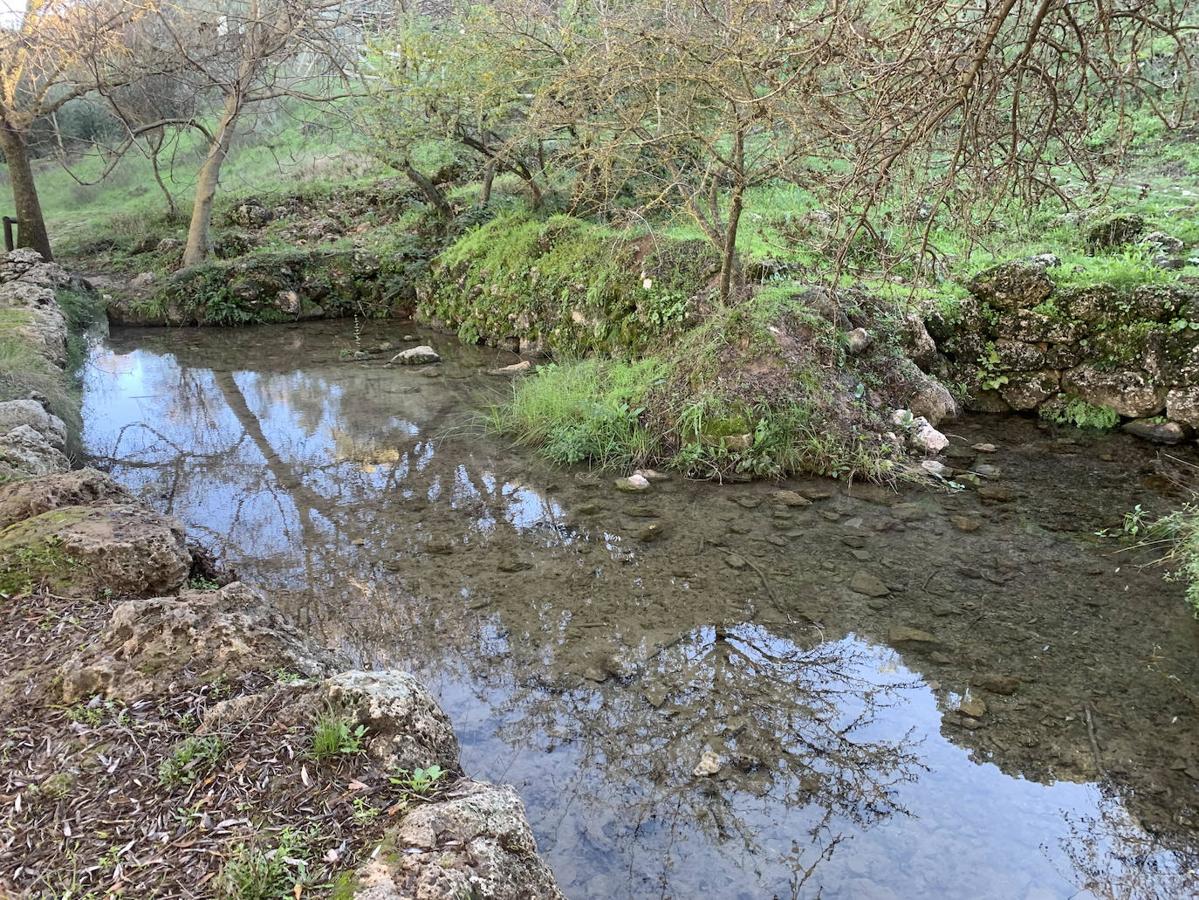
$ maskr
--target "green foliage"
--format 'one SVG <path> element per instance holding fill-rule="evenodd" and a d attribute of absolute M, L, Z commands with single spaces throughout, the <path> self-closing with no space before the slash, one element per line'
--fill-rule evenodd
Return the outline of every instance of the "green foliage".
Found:
<path fill-rule="evenodd" d="M 535 376 L 517 381 L 510 402 L 492 410 L 492 424 L 496 429 L 513 435 L 523 443 L 537 447 L 550 459 L 559 464 L 587 463 L 616 469 L 642 463 L 651 455 L 652 439 L 639 422 L 646 398 L 653 385 L 664 377 L 663 361 L 653 357 L 634 363 L 593 359 L 564 362 L 542 367 Z"/>
<path fill-rule="evenodd" d="M 515 334 L 541 342 L 558 353 L 608 352 L 637 353 L 661 336 L 679 329 L 693 308 L 693 299 L 713 269 L 713 257 L 704 243 L 645 238 L 563 215 L 542 218 L 520 211 L 501 215 L 466 234 L 445 250 L 437 260 L 432 292 L 420 305 L 422 314 L 455 327 L 463 341 L 499 340 Z"/>
<path fill-rule="evenodd" d="M 419 796 L 428 795 L 435 785 L 448 775 L 447 771 L 435 764 L 424 768 L 418 767 L 410 772 L 405 769 L 398 769 L 388 778 L 391 783 Z"/>
<path fill-rule="evenodd" d="M 1078 397 L 1066 396 L 1061 403 L 1045 403 L 1038 412 L 1042 417 L 1054 423 L 1087 429 L 1110 430 L 1116 427 L 1121 419 L 1117 413 L 1109 407 L 1092 404 Z"/>
<path fill-rule="evenodd" d="M 363 751 L 363 739 L 366 733 L 366 725 L 356 724 L 351 720 L 330 710 L 322 714 L 314 726 L 310 749 L 314 759 L 322 761 L 344 756 L 356 755 Z"/>
<path fill-rule="evenodd" d="M 1170 577 L 1185 583 L 1185 599 L 1193 614 L 1199 619 L 1199 505 L 1192 500 L 1179 509 L 1160 517 L 1152 517 L 1139 504 L 1124 515 L 1121 527 L 1116 535 L 1107 530 L 1098 533 L 1103 537 L 1123 536 L 1134 540 L 1137 547 L 1164 551 L 1160 561 L 1172 568 Z"/>
<path fill-rule="evenodd" d="M 311 846 L 317 836 L 316 825 L 304 830 L 284 828 L 275 846 L 266 848 L 245 844 L 237 846 L 224 864 L 215 882 L 215 894 L 221 900 L 294 900 L 310 882 L 310 868 Z"/>
<path fill-rule="evenodd" d="M 1062 266 L 1052 272 L 1053 281 L 1062 286 L 1086 286 L 1105 285 L 1121 291 L 1130 290 L 1141 285 L 1170 283 L 1178 280 L 1178 272 L 1163 269 L 1153 264 L 1151 255 L 1142 248 L 1132 247 L 1113 253 L 1091 257 L 1075 263 L 1065 259 Z"/>
<path fill-rule="evenodd" d="M 164 787 L 170 788 L 182 785 L 191 785 L 205 776 L 215 768 L 226 749 L 225 742 L 218 736 L 211 735 L 200 737 L 189 737 L 176 746 L 169 757 L 161 762 L 158 770 L 159 780 Z"/>

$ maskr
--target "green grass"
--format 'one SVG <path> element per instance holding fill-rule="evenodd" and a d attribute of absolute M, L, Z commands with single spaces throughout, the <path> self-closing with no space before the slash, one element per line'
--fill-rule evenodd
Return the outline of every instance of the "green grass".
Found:
<path fill-rule="evenodd" d="M 40 583 L 65 578 L 79 563 L 65 551 L 58 539 L 53 538 L 36 544 L 0 549 L 0 597 L 9 599 L 29 594 Z"/>
<path fill-rule="evenodd" d="M 492 426 L 498 430 L 515 436 L 520 442 L 539 448 L 546 457 L 559 464 L 583 463 L 616 469 L 643 464 L 655 455 L 655 440 L 639 422 L 648 393 L 665 375 L 665 362 L 652 357 L 636 362 L 595 359 L 565 361 L 542 367 L 534 377 L 517 381 L 510 401 L 492 410 Z"/>
<path fill-rule="evenodd" d="M 363 739 L 366 733 L 366 726 L 357 724 L 348 718 L 332 711 L 328 711 L 319 717 L 314 725 L 310 750 L 312 757 L 318 761 L 324 761 L 344 756 L 356 755 L 363 752 Z"/>
<path fill-rule="evenodd" d="M 310 847 L 317 835 L 316 825 L 304 830 L 284 827 L 276 845 L 266 847 L 249 844 L 237 845 L 223 865 L 215 881 L 215 895 L 222 900 L 290 900 L 301 895 L 304 888 L 310 885 Z"/>
<path fill-rule="evenodd" d="M 176 746 L 168 757 L 161 762 L 158 771 L 160 784 L 169 788 L 193 784 L 215 769 L 226 749 L 224 741 L 219 736 L 205 736 L 203 737 L 189 737 Z"/>

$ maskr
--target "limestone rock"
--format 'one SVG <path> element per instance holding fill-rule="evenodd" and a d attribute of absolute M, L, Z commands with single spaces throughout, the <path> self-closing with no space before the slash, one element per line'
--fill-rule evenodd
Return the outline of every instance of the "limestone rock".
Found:
<path fill-rule="evenodd" d="M 951 393 L 939 381 L 927 376 L 921 382 L 908 402 L 908 406 L 913 416 L 924 418 L 935 427 L 945 420 L 955 418 L 958 413 L 957 403 Z"/>
<path fill-rule="evenodd" d="M 1169 420 L 1183 424 L 1193 428 L 1199 428 L 1199 384 L 1188 387 L 1178 387 L 1166 392 L 1166 413 Z"/>
<path fill-rule="evenodd" d="M 940 641 L 929 632 L 917 628 L 906 626 L 894 626 L 888 631 L 887 643 L 898 649 L 909 649 L 932 650 L 939 649 L 941 645 Z"/>
<path fill-rule="evenodd" d="M 784 506 L 796 508 L 810 506 L 812 501 L 793 490 L 780 490 L 773 493 L 773 498 Z"/>
<path fill-rule="evenodd" d="M 1185 245 L 1181 239 L 1162 231 L 1152 231 L 1141 238 L 1140 243 L 1155 252 L 1165 254 L 1176 254 L 1181 253 Z"/>
<path fill-rule="evenodd" d="M 499 376 L 510 376 L 529 372 L 532 368 L 532 363 L 528 360 L 523 360 L 508 366 L 492 369 L 488 371 L 488 375 Z"/>
<path fill-rule="evenodd" d="M 441 361 L 441 357 L 430 347 L 426 345 L 416 346 L 396 354 L 390 361 L 395 364 L 406 365 L 421 365 L 437 363 Z"/>
<path fill-rule="evenodd" d="M 1034 410 L 1057 393 L 1060 387 L 1060 374 L 1052 369 L 1038 372 L 1012 374 L 1007 383 L 999 387 L 999 394 L 1012 409 L 1019 411 Z"/>
<path fill-rule="evenodd" d="M 650 487 L 650 481 L 643 474 L 635 473 L 627 478 L 616 479 L 614 485 L 617 490 L 634 493 L 647 491 Z"/>
<path fill-rule="evenodd" d="M 49 511 L 70 506 L 84 506 L 107 501 L 122 503 L 134 503 L 130 494 L 106 474 L 91 467 L 48 475 L 20 482 L 14 482 L 0 486 L 0 529 Z"/>
<path fill-rule="evenodd" d="M 49 413 L 41 403 L 31 399 L 0 402 L 0 434 L 4 434 L 21 425 L 27 425 L 39 434 L 56 449 L 61 450 L 65 448 L 66 434 L 66 424 L 59 418 Z"/>
<path fill-rule="evenodd" d="M 423 685 L 409 673 L 396 671 L 348 671 L 336 675 L 325 681 L 324 690 L 328 701 L 340 710 L 345 710 L 366 728 L 366 751 L 387 765 L 409 770 L 436 764 L 447 770 L 458 770 L 458 743 L 449 719 Z"/>
<path fill-rule="evenodd" d="M 0 437 L 0 481 L 20 480 L 63 472 L 70 468 L 70 462 L 65 455 L 44 436 L 28 425 L 23 424 L 11 429 Z"/>
<path fill-rule="evenodd" d="M 1041 303 L 1053 292 L 1054 286 L 1043 265 L 1021 260 L 998 264 L 978 274 L 969 283 L 968 288 L 975 297 L 994 306 L 1004 309 L 1029 309 Z"/>
<path fill-rule="evenodd" d="M 865 351 L 872 344 L 873 340 L 872 335 L 864 328 L 859 327 L 849 331 L 846 335 L 846 351 L 851 355 L 858 355 Z"/>
<path fill-rule="evenodd" d="M 924 322 L 918 315 L 910 314 L 904 317 L 904 344 L 907 355 L 921 370 L 927 372 L 937 363 L 937 347 Z"/>
<path fill-rule="evenodd" d="M 934 456 L 945 450 L 950 445 L 947 437 L 935 428 L 924 417 L 917 417 L 912 424 L 909 439 L 913 449 L 930 456 Z"/>
<path fill-rule="evenodd" d="M 1171 445 L 1182 443 L 1188 436 L 1190 430 L 1185 426 L 1176 422 L 1150 419 L 1137 419 L 1126 423 L 1123 427 L 1124 431 L 1142 439 L 1157 443 Z"/>
<path fill-rule="evenodd" d="M 1089 403 L 1110 408 L 1123 417 L 1140 418 L 1155 416 L 1166 408 L 1167 387 L 1157 384 L 1144 373 L 1133 370 L 1119 370 L 1109 371 L 1090 365 L 1084 365 L 1064 373 L 1062 377 L 1062 388 Z"/>
<path fill-rule="evenodd" d="M 1085 242 L 1092 251 L 1118 248 L 1134 241 L 1145 231 L 1146 223 L 1142 216 L 1134 214 L 1118 214 L 1094 223 L 1086 231 Z"/>
<path fill-rule="evenodd" d="M 127 700 L 167 691 L 171 683 L 188 677 L 203 680 L 218 676 L 234 678 L 251 671 L 269 672 L 278 669 L 311 677 L 323 675 L 329 669 L 330 657 L 310 646 L 292 623 L 262 594 L 243 584 L 235 582 L 216 591 L 185 590 L 178 596 L 127 601 L 117 606 L 100 639 L 62 667 L 63 699 L 68 703 L 97 694 Z"/>
<path fill-rule="evenodd" d="M 182 525 L 175 520 L 138 506 L 122 503 L 105 502 L 90 506 L 72 506 L 53 509 L 0 531 L 0 552 L 13 553 L 25 549 L 35 553 L 52 546 L 71 560 L 73 565 L 57 579 L 56 590 L 75 596 L 87 596 L 101 589 L 108 589 L 118 596 L 154 596 L 168 593 L 178 588 L 187 577 L 191 563 Z"/>
<path fill-rule="evenodd" d="M 436 802 L 419 805 L 405 815 L 401 823 L 388 833 L 386 841 L 396 852 L 378 854 L 359 870 L 353 896 L 358 900 L 438 900 L 463 897 L 484 898 L 488 900 L 564 900 L 549 868 L 538 856 L 535 841 L 520 798 L 511 787 L 463 781 L 455 785 L 449 796 Z"/>
<path fill-rule="evenodd" d="M 850 589 L 857 593 L 872 597 L 886 597 L 890 592 L 884 582 L 876 576 L 864 571 L 858 571 L 852 578 L 849 585 Z"/>

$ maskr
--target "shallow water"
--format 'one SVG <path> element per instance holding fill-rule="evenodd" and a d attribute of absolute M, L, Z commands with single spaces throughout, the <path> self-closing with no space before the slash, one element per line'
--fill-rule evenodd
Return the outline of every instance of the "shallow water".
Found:
<path fill-rule="evenodd" d="M 778 505 L 772 484 L 718 486 L 671 479 L 636 497 L 613 491 L 610 477 L 552 468 L 482 430 L 479 412 L 510 387 L 485 371 L 516 359 L 399 324 L 371 325 L 357 345 L 349 322 L 227 331 L 120 331 L 96 347 L 85 380 L 85 446 L 95 463 L 183 522 L 246 580 L 267 587 L 309 631 L 365 666 L 410 668 L 425 680 L 455 722 L 467 772 L 518 787 L 542 849 L 570 898 L 660 897 L 1001 898 L 1192 896 L 1199 892 L 1199 629 L 1161 569 L 1095 535 L 1136 503 L 1161 511 L 1179 502 L 1196 458 L 1188 451 L 1163 454 L 1130 438 L 1043 430 L 1025 419 L 969 418 L 953 427 L 955 464 L 999 467 L 987 490 L 957 493 L 911 485 L 899 491 L 813 480 L 790 485 L 821 499 L 800 510 Z M 387 368 L 388 351 L 356 362 L 349 353 L 409 334 L 435 345 L 447 362 L 428 369 Z M 707 752 L 720 762 L 715 775 L 692 774 Z M 994 455 L 968 449 L 983 440 L 1000 446 Z"/>

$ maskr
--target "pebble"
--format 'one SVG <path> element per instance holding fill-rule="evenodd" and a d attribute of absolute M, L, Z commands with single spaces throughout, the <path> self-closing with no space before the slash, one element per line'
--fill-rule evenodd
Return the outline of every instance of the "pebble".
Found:
<path fill-rule="evenodd" d="M 972 446 L 972 449 L 978 452 L 991 454 L 998 451 L 998 447 L 991 443 L 982 442 L 984 443 L 977 443 Z"/>
<path fill-rule="evenodd" d="M 710 777 L 716 775 L 722 769 L 724 764 L 722 758 L 717 754 L 710 750 L 705 750 L 700 760 L 694 768 L 692 773 L 696 777 Z"/>
<path fill-rule="evenodd" d="M 781 490 L 774 493 L 774 499 L 780 503 L 787 507 L 805 507 L 811 505 L 812 501 L 797 492 L 790 490 Z"/>
<path fill-rule="evenodd" d="M 614 484 L 617 490 L 628 492 L 642 492 L 650 489 L 650 483 L 647 479 L 640 475 L 635 474 L 625 478 L 616 479 Z"/>
<path fill-rule="evenodd" d="M 748 562 L 741 556 L 737 554 L 729 554 L 725 559 L 726 565 L 735 570 L 742 570 L 748 567 Z"/>
<path fill-rule="evenodd" d="M 432 347 L 425 345 L 408 349 L 397 354 L 392 358 L 391 362 L 403 365 L 423 365 L 441 362 L 441 358 Z"/>
<path fill-rule="evenodd" d="M 980 718 L 987 713 L 987 704 L 980 698 L 968 695 L 960 703 L 957 710 L 964 715 L 974 718 Z"/>
<path fill-rule="evenodd" d="M 662 538 L 666 532 L 665 526 L 660 523 L 654 522 L 643 527 L 639 532 L 639 539 L 643 542 L 649 543 L 654 542 Z"/>
<path fill-rule="evenodd" d="M 858 571 L 852 578 L 849 584 L 850 589 L 857 593 L 872 597 L 883 597 L 891 593 L 884 582 L 876 576 L 864 571 Z"/>
<path fill-rule="evenodd" d="M 967 533 L 975 532 L 981 527 L 982 523 L 979 519 L 962 515 L 952 515 L 949 518 L 952 525 L 960 531 Z"/>
<path fill-rule="evenodd" d="M 888 632 L 887 643 L 894 647 L 902 649 L 920 649 L 929 650 L 939 647 L 940 643 L 934 635 L 921 629 L 907 626 L 892 626 Z"/>

